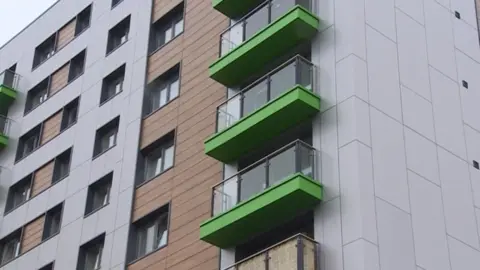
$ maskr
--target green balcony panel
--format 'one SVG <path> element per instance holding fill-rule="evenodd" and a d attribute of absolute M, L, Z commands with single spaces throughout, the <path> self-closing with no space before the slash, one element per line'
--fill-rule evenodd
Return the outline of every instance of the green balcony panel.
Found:
<path fill-rule="evenodd" d="M 252 113 L 241 119 L 233 125 L 212 136 L 205 141 L 205 153 L 214 158 L 225 163 L 229 163 L 237 159 L 243 154 L 262 145 L 263 143 L 280 134 L 287 129 L 296 125 L 304 120 L 308 119 L 320 110 L 320 97 L 303 87 L 304 86 L 297 85 Z"/>
<path fill-rule="evenodd" d="M 300 173 L 295 173 L 280 183 L 265 190 L 261 193 L 237 205 L 228 211 L 219 215 L 215 216 L 201 224 L 200 229 L 200 238 L 204 241 L 221 248 L 226 248 L 235 246 L 244 242 L 253 236 L 271 229 L 291 219 L 299 213 L 311 209 L 322 200 L 323 192 L 322 185 L 316 181 Z"/>
<path fill-rule="evenodd" d="M 225 15 L 230 18 L 237 18 L 242 16 L 246 14 L 256 6 L 262 2 L 262 0 L 212 0 L 212 4 L 214 8 Z"/>
<path fill-rule="evenodd" d="M 1 149 L 5 148 L 8 144 L 8 140 L 9 140 L 8 136 L 5 134 L 0 133 L 0 149 Z"/>
<path fill-rule="evenodd" d="M 2 84 L 0 84 L 0 108 L 2 108 L 9 107 L 11 103 L 15 100 L 17 96 L 17 92 L 13 89 Z"/>
<path fill-rule="evenodd" d="M 284 54 L 297 45 L 312 38 L 316 33 L 319 26 L 319 18 L 300 5 L 296 5 L 285 14 L 274 21 L 216 61 L 209 66 L 210 77 L 219 82 L 227 86 L 232 87 L 238 85 L 254 74 L 263 70 L 265 66 Z"/>

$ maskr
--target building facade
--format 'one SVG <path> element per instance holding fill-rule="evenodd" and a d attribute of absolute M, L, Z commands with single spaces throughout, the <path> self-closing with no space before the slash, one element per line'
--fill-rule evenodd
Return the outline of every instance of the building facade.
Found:
<path fill-rule="evenodd" d="M 0 269 L 17 270 L 111 269 L 115 270 L 178 269 L 214 270 L 218 269 L 413 270 L 477 270 L 480 266 L 480 119 L 480 77 L 480 48 L 475 0 L 60 0 L 0 49 Z"/>

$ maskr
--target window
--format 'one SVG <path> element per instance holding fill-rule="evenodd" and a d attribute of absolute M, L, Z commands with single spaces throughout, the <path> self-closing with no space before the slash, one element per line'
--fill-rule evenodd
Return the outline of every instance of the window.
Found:
<path fill-rule="evenodd" d="M 48 264 L 39 269 L 40 270 L 54 270 L 54 262 L 52 262 Z"/>
<path fill-rule="evenodd" d="M 34 55 L 34 59 L 32 68 L 34 69 L 35 68 L 48 59 L 52 56 L 55 52 L 56 33 L 47 38 L 46 40 L 36 47 Z"/>
<path fill-rule="evenodd" d="M 87 202 L 85 212 L 85 216 L 90 214 L 101 208 L 109 203 L 110 195 L 111 183 L 112 185 L 113 171 L 100 179 L 91 185 L 89 187 L 87 197 Z"/>
<path fill-rule="evenodd" d="M 47 100 L 48 96 L 49 79 L 47 78 L 38 84 L 29 91 L 28 90 L 25 109 L 25 113 L 27 113 L 35 108 Z"/>
<path fill-rule="evenodd" d="M 71 151 L 72 153 L 71 148 L 70 148 L 55 158 L 54 165 L 54 169 L 53 173 L 52 184 L 53 184 L 63 179 L 69 175 L 70 169 Z"/>
<path fill-rule="evenodd" d="M 74 80 L 82 74 L 83 74 L 84 70 L 85 58 L 85 50 L 84 50 L 73 58 L 70 62 L 70 68 L 69 72 L 68 81 L 69 83 Z"/>
<path fill-rule="evenodd" d="M 25 157 L 31 153 L 39 146 L 40 138 L 40 133 L 41 125 L 38 125 L 38 126 L 34 128 L 22 136 L 20 137 L 18 145 L 16 157 L 16 161 L 17 161 Z"/>
<path fill-rule="evenodd" d="M 77 98 L 71 102 L 64 107 L 62 117 L 61 127 L 60 131 L 62 131 L 66 129 L 76 123 L 78 114 L 79 98 Z"/>
<path fill-rule="evenodd" d="M 61 226 L 62 213 L 63 209 L 63 204 L 61 204 L 56 206 L 48 211 L 47 212 L 45 216 L 45 223 L 42 237 L 42 241 L 43 241 L 59 233 Z"/>
<path fill-rule="evenodd" d="M 106 77 L 103 79 L 101 95 L 100 102 L 101 105 L 119 93 L 123 91 L 123 84 L 125 73 L 125 64 L 118 68 Z"/>
<path fill-rule="evenodd" d="M 169 168 L 173 167 L 174 161 L 174 130 L 168 134 L 151 145 L 144 149 L 139 157 L 144 164 L 144 173 L 143 177 L 139 180 L 140 184 L 155 177 Z M 142 166 L 141 162 L 138 166 Z"/>
<path fill-rule="evenodd" d="M 148 85 L 145 97 L 146 97 L 147 103 L 145 115 L 147 115 L 153 112 L 162 107 L 170 101 L 177 97 L 179 94 L 179 65 L 175 66 L 175 67 L 163 74 Z"/>
<path fill-rule="evenodd" d="M 117 5 L 123 1 L 124 0 L 112 0 L 111 8 L 112 7 L 113 8 L 117 6 Z"/>
<path fill-rule="evenodd" d="M 103 234 L 86 243 L 80 247 L 79 255 L 77 265 L 77 270 L 97 270 L 101 268 L 101 260 L 103 248 L 104 244 L 105 234 Z"/>
<path fill-rule="evenodd" d="M 32 179 L 32 175 L 29 175 L 15 184 L 10 187 L 7 197 L 6 207 L 5 209 L 5 213 L 7 213 L 16 208 L 22 204 L 30 198 L 31 192 Z"/>
<path fill-rule="evenodd" d="M 97 130 L 95 140 L 94 152 L 93 156 L 95 157 L 115 146 L 117 141 L 117 137 L 119 122 L 119 117 L 117 117 L 99 129 Z"/>
<path fill-rule="evenodd" d="M 169 215 L 169 205 L 166 205 L 143 218 L 133 224 L 132 246 L 132 250 L 130 250 L 130 255 L 132 260 L 140 258 L 167 245 L 168 239 Z"/>
<path fill-rule="evenodd" d="M 108 36 L 107 49 L 106 53 L 108 54 L 120 46 L 128 40 L 128 37 L 130 25 L 130 15 L 123 20 L 111 29 L 109 31 Z"/>
<path fill-rule="evenodd" d="M 77 15 L 75 31 L 75 36 L 77 36 L 89 27 L 90 23 L 91 13 L 91 7 L 90 5 L 82 11 Z"/>
<path fill-rule="evenodd" d="M 182 3 L 152 25 L 150 36 L 149 50 L 151 53 L 155 51 L 162 46 L 177 36 L 183 33 L 184 24 L 183 19 L 183 11 L 184 7 L 183 3 Z"/>
<path fill-rule="evenodd" d="M 1 256 L 0 260 L 1 258 L 0 264 L 3 265 L 17 257 L 20 253 L 20 245 L 21 233 L 21 229 L 19 229 L 6 237 L 0 242 Z"/>

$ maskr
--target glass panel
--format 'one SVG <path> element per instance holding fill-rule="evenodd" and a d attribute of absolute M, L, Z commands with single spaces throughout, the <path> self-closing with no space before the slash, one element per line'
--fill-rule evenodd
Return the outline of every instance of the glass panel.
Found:
<path fill-rule="evenodd" d="M 273 0 L 271 4 L 272 5 L 271 10 L 271 22 L 275 21 L 278 18 L 282 16 L 286 13 L 294 6 L 295 6 L 296 2 L 295 0 Z"/>
<path fill-rule="evenodd" d="M 293 147 L 277 155 L 270 160 L 270 164 L 268 168 L 269 172 L 269 186 L 271 186 L 281 182 L 284 179 L 295 172 L 295 148 Z"/>
<path fill-rule="evenodd" d="M 173 81 L 170 86 L 170 97 L 169 99 L 171 100 L 178 96 L 179 90 L 179 83 L 178 79 L 174 81 Z"/>
<path fill-rule="evenodd" d="M 219 131 L 230 126 L 234 123 L 239 120 L 240 116 L 240 105 L 241 95 L 238 95 L 229 100 L 218 109 L 218 123 L 217 131 Z"/>
<path fill-rule="evenodd" d="M 244 28 L 242 23 L 239 23 L 235 25 L 229 30 L 222 35 L 221 42 L 221 56 L 225 55 L 226 54 L 242 43 L 244 39 L 243 38 L 243 32 Z"/>
<path fill-rule="evenodd" d="M 244 93 L 243 100 L 243 110 L 242 117 L 247 115 L 256 110 L 268 102 L 268 87 L 267 82 L 266 80 L 261 82 L 255 86 Z"/>
<path fill-rule="evenodd" d="M 156 250 L 166 244 L 167 240 L 168 228 L 168 217 L 167 215 L 163 215 L 159 218 L 157 226 L 157 242 L 155 248 Z"/>
<path fill-rule="evenodd" d="M 219 214 L 229 210 L 236 205 L 237 201 L 238 177 L 234 177 L 227 180 L 220 185 L 215 187 L 213 196 L 214 204 L 213 215 Z"/>
<path fill-rule="evenodd" d="M 174 154 L 174 146 L 171 146 L 166 149 L 165 150 L 164 166 L 163 170 L 165 170 L 173 166 Z"/>
<path fill-rule="evenodd" d="M 137 231 L 137 244 L 137 257 L 143 256 L 146 252 L 146 248 L 147 242 L 146 244 L 147 235 L 147 231 L 141 229 Z"/>
<path fill-rule="evenodd" d="M 167 89 L 165 88 L 161 90 L 160 95 L 160 104 L 159 102 L 160 107 L 166 104 L 167 102 Z"/>
<path fill-rule="evenodd" d="M 261 163 L 261 164 L 254 168 L 246 172 L 241 175 L 240 188 L 240 201 L 243 201 L 262 191 L 266 187 L 265 183 L 266 178 L 265 163 Z"/>
<path fill-rule="evenodd" d="M 167 29 L 166 28 L 165 35 L 165 43 L 166 43 L 172 39 L 172 37 L 173 31 L 171 27 Z"/>
<path fill-rule="evenodd" d="M 303 60 L 299 58 L 297 61 L 297 72 L 298 76 L 297 80 L 297 84 L 301 85 L 308 89 L 313 90 L 313 67 L 309 64 Z"/>
<path fill-rule="evenodd" d="M 261 30 L 262 29 L 269 23 L 268 18 L 269 18 L 268 13 L 269 12 L 268 8 L 268 4 L 258 10 L 245 20 L 245 40 L 249 39 L 251 37 Z"/>
<path fill-rule="evenodd" d="M 293 269 L 297 269 L 297 238 L 293 238 L 285 243 L 275 247 L 269 250 L 269 258 L 270 256 L 269 265 L 269 270 L 278 270 Z M 301 268 L 304 269 L 312 269 L 310 268 Z"/>
<path fill-rule="evenodd" d="M 147 253 L 153 250 L 155 245 L 155 225 L 153 224 L 146 228 L 146 245 L 145 252 Z"/>
<path fill-rule="evenodd" d="M 302 173 L 306 176 L 308 176 L 314 179 L 314 151 L 311 149 L 306 147 L 306 146 L 299 144 L 297 156 L 298 162 L 300 166 L 299 170 Z"/>
<path fill-rule="evenodd" d="M 181 20 L 175 24 L 175 36 L 176 36 L 182 33 L 183 31 L 183 20 Z"/>
<path fill-rule="evenodd" d="M 275 73 L 271 77 L 270 88 L 271 86 L 271 95 L 270 100 L 275 99 L 283 93 L 295 86 L 295 75 L 296 71 L 294 62 L 293 62 Z"/>

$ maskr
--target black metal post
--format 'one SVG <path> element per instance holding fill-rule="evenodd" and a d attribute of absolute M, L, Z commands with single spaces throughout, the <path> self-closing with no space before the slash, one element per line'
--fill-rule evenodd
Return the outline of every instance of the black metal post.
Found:
<path fill-rule="evenodd" d="M 319 259 L 320 258 L 319 245 L 315 243 L 314 248 L 314 270 L 320 270 Z"/>
<path fill-rule="evenodd" d="M 211 217 L 215 216 L 214 215 L 214 208 L 215 192 L 215 187 L 212 188 L 212 192 L 211 207 Z"/>
<path fill-rule="evenodd" d="M 304 249 L 302 236 L 299 235 L 297 238 L 297 270 L 304 270 Z"/>
<path fill-rule="evenodd" d="M 265 164 L 265 188 L 263 189 L 267 189 L 269 186 L 269 177 L 270 173 L 269 175 L 270 160 L 271 159 L 267 158 Z"/>
<path fill-rule="evenodd" d="M 265 266 L 265 270 L 268 270 L 269 268 L 269 258 L 270 260 L 269 256 L 269 252 L 268 249 L 265 253 L 265 260 L 264 258 Z"/>
<path fill-rule="evenodd" d="M 241 190 L 241 182 L 242 180 L 241 175 L 238 175 L 237 186 L 237 200 L 236 204 L 238 204 L 240 202 Z"/>
<path fill-rule="evenodd" d="M 294 152 L 295 164 L 295 172 L 293 173 L 297 173 L 300 172 L 301 168 L 300 159 L 300 148 L 299 150 L 300 145 L 298 144 L 301 144 L 297 141 L 295 144 Z"/>

